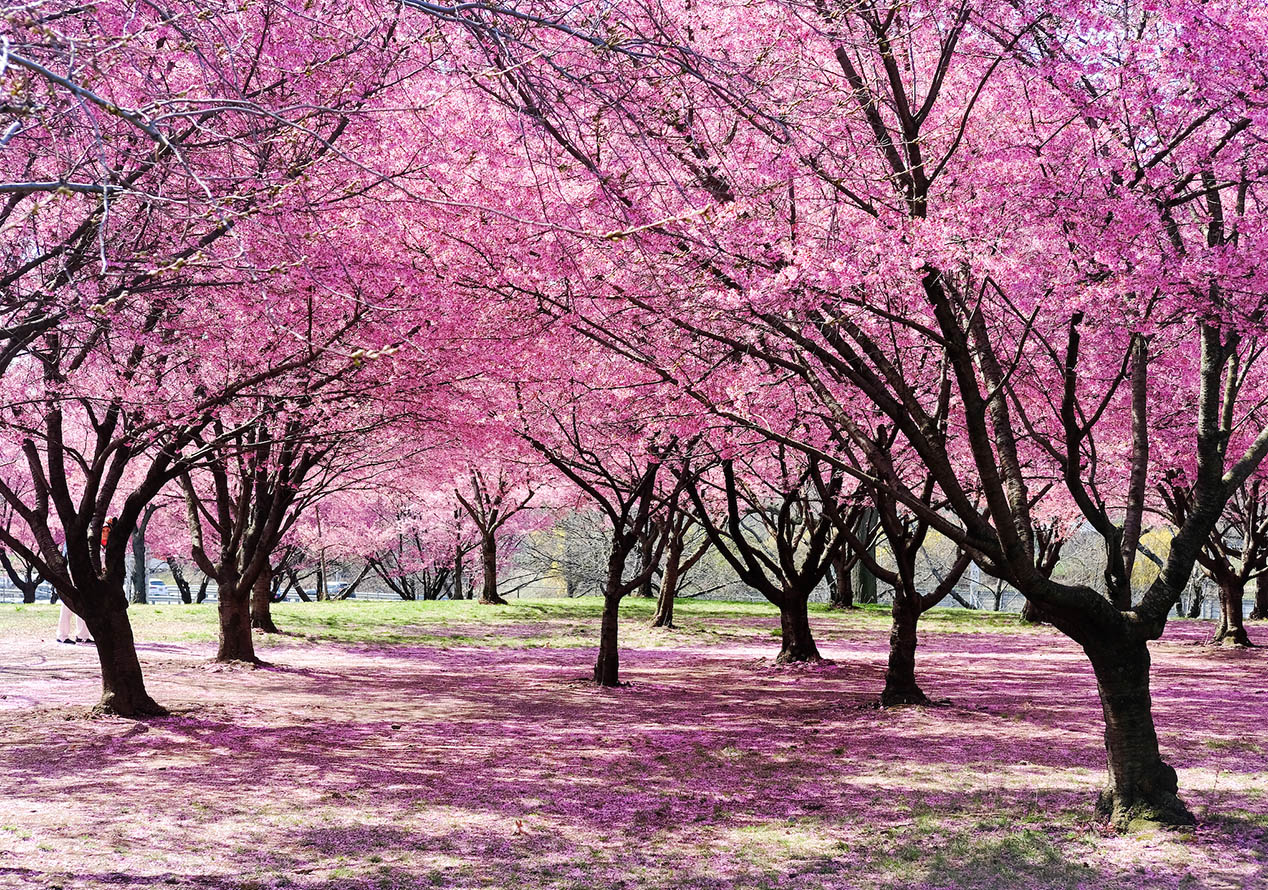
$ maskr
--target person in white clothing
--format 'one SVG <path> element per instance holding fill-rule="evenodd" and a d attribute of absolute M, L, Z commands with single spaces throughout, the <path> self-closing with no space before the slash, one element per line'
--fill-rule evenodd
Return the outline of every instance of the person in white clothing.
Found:
<path fill-rule="evenodd" d="M 69 609 L 64 600 L 59 600 L 61 606 L 57 634 L 57 642 L 73 644 L 77 642 L 90 643 L 94 642 L 84 620 L 70 609 Z M 72 628 L 75 632 L 72 637 Z"/>

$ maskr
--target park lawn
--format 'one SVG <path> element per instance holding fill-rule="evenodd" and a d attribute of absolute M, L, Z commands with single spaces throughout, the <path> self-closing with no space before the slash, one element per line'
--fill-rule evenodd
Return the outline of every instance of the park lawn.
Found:
<path fill-rule="evenodd" d="M 1261 652 L 1215 650 L 1200 644 L 1210 625 L 1178 621 L 1154 648 L 1156 713 L 1165 756 L 1179 769 L 1182 793 L 1201 821 L 1193 832 L 1117 837 L 1090 818 L 1091 801 L 1103 775 L 1099 708 L 1090 671 L 1078 648 L 1048 628 L 1020 628 L 1014 618 L 943 610 L 926 620 L 917 669 L 928 693 L 951 702 L 943 707 L 877 710 L 889 621 L 883 609 L 811 613 L 820 648 L 831 665 L 774 667 L 776 612 L 764 604 L 681 601 L 678 631 L 646 630 L 651 603 L 627 599 L 622 627 L 624 688 L 600 691 L 586 682 L 597 636 L 598 600 L 522 601 L 500 609 L 467 602 L 280 604 L 275 613 L 287 636 L 256 639 L 268 668 L 214 665 L 214 607 L 148 606 L 131 609 L 150 690 L 175 716 L 143 723 L 88 715 L 99 682 L 91 648 L 51 643 L 55 607 L 0 607 L 0 887 L 373 888 L 788 888 L 1254 888 L 1268 885 L 1268 667 Z"/>
<path fill-rule="evenodd" d="M 285 602 L 272 605 L 273 616 L 285 635 L 277 642 L 294 644 L 336 642 L 391 646 L 410 642 L 440 645 L 590 647 L 596 644 L 594 631 L 603 607 L 598 596 L 569 599 L 520 599 L 497 609 L 471 601 L 387 601 Z M 675 645 L 682 636 L 714 642 L 746 640 L 765 635 L 778 636 L 778 616 L 766 602 L 681 599 L 674 608 L 682 628 L 673 636 L 647 627 L 655 609 L 655 599 L 626 597 L 621 608 L 624 641 L 647 647 Z M 131 605 L 129 615 L 138 641 L 195 643 L 215 641 L 218 629 L 215 603 L 196 604 Z M 922 625 L 934 631 L 976 633 L 996 630 L 1025 634 L 1033 629 L 1018 625 L 1015 615 L 944 608 L 933 610 L 922 618 Z M 888 606 L 866 606 L 850 611 L 833 610 L 822 604 L 810 604 L 811 614 L 824 621 L 825 632 L 874 630 L 887 634 L 890 619 Z M 58 607 L 41 604 L 0 607 L 0 634 L 51 636 L 56 625 Z"/>

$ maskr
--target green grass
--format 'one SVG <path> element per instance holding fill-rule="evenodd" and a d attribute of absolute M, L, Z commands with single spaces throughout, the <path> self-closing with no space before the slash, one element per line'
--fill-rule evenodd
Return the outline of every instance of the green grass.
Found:
<path fill-rule="evenodd" d="M 521 648 L 592 646 L 603 603 L 598 596 L 569 599 L 514 600 L 506 607 L 483 606 L 474 601 L 389 601 L 288 602 L 273 605 L 274 620 L 284 632 L 281 643 L 298 644 L 332 642 L 373 645 L 506 646 Z M 655 600 L 627 596 L 621 607 L 623 641 L 630 645 L 657 647 L 695 643 L 760 642 L 778 635 L 778 612 L 767 602 L 680 600 L 675 606 L 676 631 L 671 634 L 647 628 L 655 609 Z M 189 605 L 132 605 L 128 611 L 137 639 L 142 642 L 212 642 L 217 636 L 217 614 L 215 604 Z M 1031 629 L 1019 625 L 1015 615 L 936 608 L 922 618 L 922 628 L 929 632 L 1027 632 Z M 816 633 L 829 638 L 834 632 L 881 631 L 890 623 L 888 606 L 866 606 L 850 611 L 833 610 L 822 604 L 810 605 Z M 47 604 L 0 606 L 0 635 L 53 636 L 58 607 Z"/>

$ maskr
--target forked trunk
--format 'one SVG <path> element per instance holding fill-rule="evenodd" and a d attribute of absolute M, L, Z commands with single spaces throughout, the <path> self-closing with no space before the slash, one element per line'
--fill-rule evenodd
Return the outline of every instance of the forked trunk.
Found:
<path fill-rule="evenodd" d="M 253 586 L 250 603 L 251 627 L 266 633 L 276 634 L 280 632 L 271 615 L 272 593 L 272 572 L 270 568 L 265 568 L 258 576 Z"/>
<path fill-rule="evenodd" d="M 1098 799 L 1097 812 L 1120 830 L 1158 825 L 1181 826 L 1194 824 L 1194 817 L 1179 798 L 1177 775 L 1174 769 L 1162 760 L 1152 716 L 1149 683 L 1150 656 L 1144 641 L 1118 639 L 1096 647 L 1084 646 L 1095 671 L 1106 727 L 1105 735 L 1109 783 Z"/>
<path fill-rule="evenodd" d="M 221 583 L 219 587 L 218 611 L 220 630 L 220 638 L 216 661 L 220 662 L 241 661 L 257 663 L 252 634 L 249 589 L 236 580 Z"/>
<path fill-rule="evenodd" d="M 484 534 L 481 540 L 481 556 L 483 576 L 483 584 L 479 604 L 489 604 L 508 605 L 507 601 L 499 595 L 497 583 L 497 560 L 496 539 L 493 534 Z"/>
<path fill-rule="evenodd" d="M 884 688 L 881 695 L 881 706 L 917 704 L 926 704 L 929 700 L 915 680 L 915 655 L 918 643 L 918 622 L 921 612 L 919 596 L 904 592 L 896 588 L 894 594 L 889 655 Z"/>
<path fill-rule="evenodd" d="M 1263 620 L 1268 619 L 1268 575 L 1261 575 L 1256 578 L 1255 601 L 1255 605 L 1249 617 L 1253 620 Z"/>
<path fill-rule="evenodd" d="M 809 623 L 807 602 L 808 596 L 796 591 L 786 591 L 782 602 L 777 603 L 780 609 L 782 646 L 775 663 L 780 664 L 799 662 L 817 662 L 822 660 L 814 640 Z"/>
<path fill-rule="evenodd" d="M 594 671 L 594 681 L 603 687 L 615 687 L 620 685 L 619 676 L 618 625 L 619 606 L 621 598 L 620 593 L 609 592 L 605 593 L 601 624 L 601 634 L 599 652 Z"/>
<path fill-rule="evenodd" d="M 96 609 L 86 608 L 85 621 L 95 641 L 101 668 L 102 695 L 96 709 L 104 713 L 132 717 L 166 716 L 168 712 L 151 698 L 146 691 L 132 631 L 126 610 L 126 597 L 121 589 L 108 593 L 103 604 Z"/>
<path fill-rule="evenodd" d="M 1227 577 L 1219 580 L 1221 614 L 1219 626 L 1212 640 L 1216 644 L 1223 643 L 1238 646 L 1249 647 L 1253 645 L 1250 640 L 1243 621 L 1244 598 L 1244 585 L 1239 578 Z"/>

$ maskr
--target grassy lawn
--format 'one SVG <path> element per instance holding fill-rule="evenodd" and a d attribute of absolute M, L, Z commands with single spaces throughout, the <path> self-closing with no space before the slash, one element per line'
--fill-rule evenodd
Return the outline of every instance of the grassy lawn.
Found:
<path fill-rule="evenodd" d="M 100 688 L 93 649 L 52 643 L 55 606 L 0 607 L 0 787 L 0 888 L 178 887 L 186 890 L 448 888 L 751 890 L 1030 888 L 1257 888 L 1268 884 L 1268 746 L 1260 744 L 1266 705 L 1263 656 L 1199 646 L 1208 625 L 1178 622 L 1155 648 L 1155 707 L 1164 753 L 1179 770 L 1182 793 L 1202 822 L 1194 832 L 1116 837 L 1090 816 L 1103 773 L 1102 724 L 1094 684 L 1079 649 L 1049 628 L 1021 627 L 1013 616 L 938 609 L 926 619 L 917 663 L 921 683 L 947 706 L 880 710 L 874 706 L 883 677 L 889 621 L 885 608 L 811 612 L 825 665 L 776 668 L 778 616 L 766 603 L 680 601 L 674 631 L 648 629 L 653 602 L 627 598 L 621 618 L 623 689 L 600 690 L 587 682 L 597 638 L 600 601 L 589 597 L 487 607 L 471 602 L 281 603 L 274 612 L 286 635 L 256 638 L 266 668 L 214 665 L 215 606 L 133 606 L 131 611 L 149 689 L 174 715 L 142 723 L 86 715 Z"/>

